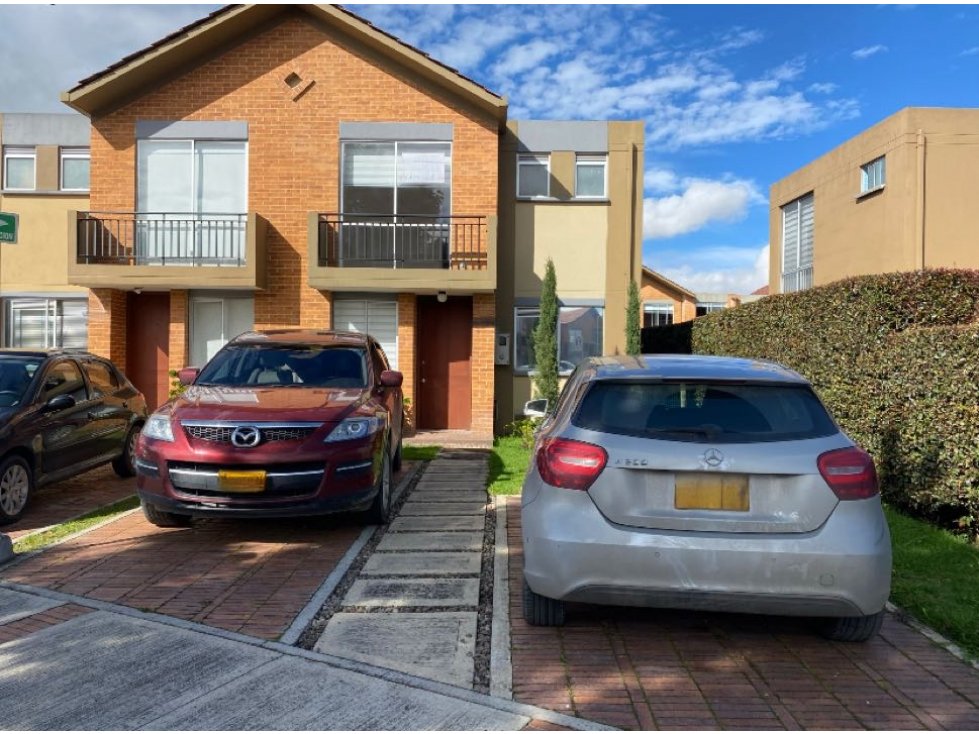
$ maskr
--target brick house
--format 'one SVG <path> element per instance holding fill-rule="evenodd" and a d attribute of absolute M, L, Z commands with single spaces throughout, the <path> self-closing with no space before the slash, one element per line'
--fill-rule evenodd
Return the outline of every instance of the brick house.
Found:
<path fill-rule="evenodd" d="M 368 330 L 382 343 L 393 367 L 403 372 L 418 429 L 464 429 L 486 437 L 494 430 L 497 314 L 497 252 L 515 243 L 499 240 L 501 141 L 507 128 L 506 100 L 343 9 L 328 5 L 228 6 L 94 75 L 63 94 L 62 101 L 91 118 L 91 211 L 74 213 L 69 222 L 68 283 L 90 288 L 88 347 L 120 364 L 155 405 L 166 400 L 170 369 L 204 362 L 230 338 L 244 330 L 298 327 Z M 626 269 L 620 279 L 638 278 L 638 270 Z"/>

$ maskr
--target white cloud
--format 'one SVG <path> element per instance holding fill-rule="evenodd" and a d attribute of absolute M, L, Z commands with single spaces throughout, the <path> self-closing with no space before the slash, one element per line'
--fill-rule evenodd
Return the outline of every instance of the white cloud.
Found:
<path fill-rule="evenodd" d="M 821 94 L 832 94 L 838 88 L 837 84 L 829 82 L 818 82 L 811 84 L 808 88 L 808 90 L 814 93 Z"/>
<path fill-rule="evenodd" d="M 644 260 L 651 268 L 696 293 L 734 293 L 746 295 L 769 283 L 769 245 L 740 247 L 708 247 L 694 252 L 660 251 L 655 247 Z"/>
<path fill-rule="evenodd" d="M 745 217 L 750 204 L 763 200 L 757 188 L 752 182 L 744 180 L 723 181 L 699 179 L 685 180 L 682 192 L 658 198 L 645 198 L 644 203 L 644 238 L 667 238 L 696 231 L 712 223 L 737 221 Z"/>
<path fill-rule="evenodd" d="M 888 51 L 888 47 L 884 45 L 878 44 L 872 46 L 864 47 L 853 51 L 851 55 L 854 58 L 858 60 L 863 60 L 879 53 Z"/>
<path fill-rule="evenodd" d="M 527 43 L 510 47 L 504 54 L 501 59 L 493 68 L 493 74 L 498 78 L 513 75 L 533 69 L 546 59 L 558 52 L 560 48 L 556 43 L 546 40 L 538 39 Z"/>
<path fill-rule="evenodd" d="M 656 192 L 669 192 L 677 190 L 681 186 L 679 177 L 673 170 L 658 168 L 652 168 L 644 172 L 644 186 L 647 191 Z"/>
<path fill-rule="evenodd" d="M 971 56 L 979 54 L 979 46 L 975 46 L 964 50 L 960 53 L 960 56 Z"/>

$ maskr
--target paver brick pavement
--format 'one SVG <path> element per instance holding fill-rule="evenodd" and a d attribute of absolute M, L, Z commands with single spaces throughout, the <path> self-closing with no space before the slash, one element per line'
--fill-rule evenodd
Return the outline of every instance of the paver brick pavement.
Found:
<path fill-rule="evenodd" d="M 507 502 L 513 689 L 514 699 L 628 729 L 979 729 L 979 672 L 938 646 L 890 613 L 879 636 L 866 644 L 831 643 L 815 634 L 807 620 L 787 618 L 569 604 L 567 624 L 561 628 L 531 627 L 522 618 L 522 548 L 519 497 Z"/>

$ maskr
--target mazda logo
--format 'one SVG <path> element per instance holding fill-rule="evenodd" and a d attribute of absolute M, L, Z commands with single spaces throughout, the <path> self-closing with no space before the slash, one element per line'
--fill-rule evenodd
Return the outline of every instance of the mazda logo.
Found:
<path fill-rule="evenodd" d="M 231 435 L 231 442 L 235 447 L 249 448 L 257 446 L 261 440 L 261 432 L 257 427 L 251 426 L 241 426 L 234 429 Z"/>
<path fill-rule="evenodd" d="M 720 451 L 714 448 L 711 448 L 706 451 L 703 456 L 703 460 L 705 464 L 711 467 L 718 467 L 724 462 L 724 456 Z"/>

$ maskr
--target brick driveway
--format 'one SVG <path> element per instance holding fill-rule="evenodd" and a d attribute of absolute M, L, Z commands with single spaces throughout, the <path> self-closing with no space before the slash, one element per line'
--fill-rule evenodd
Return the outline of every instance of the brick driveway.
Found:
<path fill-rule="evenodd" d="M 508 500 L 513 686 L 515 699 L 628 729 L 814 729 L 979 729 L 979 673 L 890 614 L 879 637 L 867 644 L 834 644 L 815 635 L 802 620 L 781 618 L 573 605 L 564 628 L 535 628 L 523 623 L 521 610 L 522 558 L 519 497 Z"/>
<path fill-rule="evenodd" d="M 262 638 L 275 640 L 286 630 L 364 528 L 356 518 L 341 515 L 325 518 L 277 520 L 197 520 L 191 528 L 162 529 L 150 525 L 138 510 L 72 540 L 53 547 L 0 572 L 0 578 L 164 614 Z M 392 477 L 397 483 L 411 467 L 406 461 L 404 471 Z"/>

